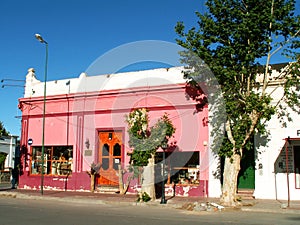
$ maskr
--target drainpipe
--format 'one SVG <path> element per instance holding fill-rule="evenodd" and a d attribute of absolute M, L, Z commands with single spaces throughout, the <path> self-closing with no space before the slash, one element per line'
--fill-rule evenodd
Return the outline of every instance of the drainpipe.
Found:
<path fill-rule="evenodd" d="M 290 194 L 289 179 L 289 171 L 288 156 L 288 147 L 290 143 L 290 138 L 289 136 L 286 140 L 286 169 L 287 181 L 288 197 L 288 202 L 287 207 L 290 207 Z"/>

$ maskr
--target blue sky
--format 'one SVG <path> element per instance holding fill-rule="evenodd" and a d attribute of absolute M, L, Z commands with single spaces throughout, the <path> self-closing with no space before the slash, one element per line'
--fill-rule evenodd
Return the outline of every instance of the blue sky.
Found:
<path fill-rule="evenodd" d="M 78 77 L 80 73 L 85 71 L 98 57 L 119 46 L 128 43 L 145 40 L 157 40 L 175 43 L 176 34 L 174 30 L 177 21 L 184 21 L 187 28 L 196 25 L 195 11 L 204 12 L 204 0 L 148 0 L 72 0 L 1 0 L 0 5 L 0 29 L 1 33 L 0 50 L 0 79 L 14 79 L 4 81 L 1 85 L 22 85 L 24 83 L 12 80 L 25 80 L 28 68 L 35 67 L 37 78 L 43 82 L 45 61 L 45 47 L 35 39 L 34 34 L 39 32 L 49 44 L 48 80 L 66 79 Z M 21 112 L 18 108 L 18 99 L 24 95 L 24 88 L 15 86 L 6 86 L 0 89 L 0 97 L 2 101 L 2 107 L 0 111 L 0 120 L 11 134 L 20 135 L 21 123 Z"/>
<path fill-rule="evenodd" d="M 53 80 L 78 77 L 80 73 L 85 71 L 93 61 L 106 52 L 121 45 L 135 41 L 148 40 L 160 40 L 175 43 L 176 35 L 174 29 L 177 21 L 183 20 L 189 25 L 195 25 L 196 17 L 194 12 L 204 9 L 202 0 L 153 0 L 149 1 L 133 0 L 122 1 L 118 0 L 41 0 L 5 0 L 0 2 L 0 28 L 1 32 L 0 53 L 0 79 L 9 79 L 24 80 L 28 69 L 32 67 L 36 70 L 37 79 L 44 80 L 45 47 L 35 39 L 34 34 L 39 32 L 49 44 L 48 80 Z M 0 97 L 2 101 L 2 108 L 0 112 L 0 120 L 11 134 L 20 135 L 21 123 L 20 117 L 21 113 L 18 108 L 18 98 L 23 97 L 24 91 L 23 87 L 7 86 L 0 88 Z M 22 82 L 5 80 L 1 85 L 23 85 Z"/>

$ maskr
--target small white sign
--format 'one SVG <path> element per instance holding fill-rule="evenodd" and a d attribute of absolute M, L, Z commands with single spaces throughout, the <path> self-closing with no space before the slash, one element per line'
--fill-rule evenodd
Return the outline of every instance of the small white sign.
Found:
<path fill-rule="evenodd" d="M 32 145 L 33 141 L 30 137 L 28 140 L 28 145 Z"/>

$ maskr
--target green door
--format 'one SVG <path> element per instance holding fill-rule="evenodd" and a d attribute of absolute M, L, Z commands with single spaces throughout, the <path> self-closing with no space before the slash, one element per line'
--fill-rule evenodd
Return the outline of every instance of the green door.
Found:
<path fill-rule="evenodd" d="M 255 160 L 253 151 L 249 150 L 251 151 L 244 151 L 244 156 L 241 161 L 241 169 L 239 173 L 238 180 L 238 189 L 254 189 L 255 187 Z"/>

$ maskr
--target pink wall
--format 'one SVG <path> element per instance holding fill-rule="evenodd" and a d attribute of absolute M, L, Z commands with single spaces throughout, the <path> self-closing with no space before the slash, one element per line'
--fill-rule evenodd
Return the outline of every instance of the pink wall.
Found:
<path fill-rule="evenodd" d="M 128 164 L 129 158 L 126 153 L 129 149 L 128 142 L 127 125 L 125 122 L 125 117 L 132 109 L 137 108 L 146 107 L 149 111 L 150 123 L 154 124 L 157 119 L 165 113 L 168 113 L 173 123 L 176 128 L 176 132 L 173 139 L 177 146 L 177 151 L 200 151 L 200 161 L 207 162 L 208 158 L 205 147 L 203 143 L 208 141 L 208 137 L 209 133 L 207 123 L 208 111 L 205 107 L 202 112 L 195 113 L 195 102 L 186 99 L 185 95 L 184 84 L 180 85 L 172 85 L 149 88 L 136 88 L 128 90 L 120 90 L 104 91 L 96 93 L 62 95 L 56 96 L 48 96 L 46 104 L 45 145 L 73 145 L 73 160 L 77 163 L 74 166 L 73 174 L 67 180 L 61 177 L 45 176 L 45 187 L 57 189 L 64 189 L 67 182 L 67 188 L 73 190 L 78 190 L 80 189 L 89 190 L 89 178 L 85 171 L 89 169 L 91 163 L 97 161 L 98 141 L 98 130 L 112 129 L 123 130 L 123 134 L 124 156 L 123 160 L 124 166 Z M 27 144 L 28 137 L 33 139 L 33 146 L 41 146 L 42 142 L 42 120 L 43 98 L 29 98 L 20 100 L 22 111 L 22 131 L 21 144 L 26 145 L 30 154 L 30 148 Z M 25 172 L 20 178 L 20 186 L 30 188 L 39 188 L 40 175 L 32 176 Z M 84 156 L 85 147 L 84 142 L 89 139 L 92 151 L 92 156 Z M 208 174 L 207 168 L 202 168 L 200 164 L 201 178 L 207 180 Z M 23 163 L 24 171 L 26 171 L 26 167 Z M 209 163 L 203 163 L 204 166 Z"/>

